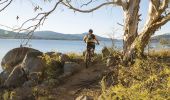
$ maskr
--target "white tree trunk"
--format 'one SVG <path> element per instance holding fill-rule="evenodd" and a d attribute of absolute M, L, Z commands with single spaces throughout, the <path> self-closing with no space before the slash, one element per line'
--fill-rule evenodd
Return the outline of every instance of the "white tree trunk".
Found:
<path fill-rule="evenodd" d="M 167 6 L 168 2 L 167 0 L 162 1 L 162 2 L 159 0 L 150 0 L 148 14 L 148 20 L 147 20 L 145 25 L 141 33 L 138 34 L 138 35 L 133 42 L 133 43 L 130 44 L 128 50 L 127 48 L 126 53 L 124 57 L 129 60 L 133 55 L 136 57 L 141 57 L 142 54 L 143 56 L 144 49 L 149 42 L 149 41 L 151 37 L 155 32 L 158 29 L 163 25 L 167 23 L 170 19 L 170 14 L 162 16 L 162 14 L 165 10 Z M 134 21 L 136 21 L 135 19 Z"/>
<path fill-rule="evenodd" d="M 126 55 L 130 52 L 129 51 L 131 45 L 134 41 L 138 34 L 138 28 L 139 16 L 138 12 L 139 14 L 139 6 L 140 0 L 130 0 L 126 9 L 124 9 L 124 22 L 125 20 L 124 25 L 124 32 L 123 43 L 123 47 L 124 55 Z"/>

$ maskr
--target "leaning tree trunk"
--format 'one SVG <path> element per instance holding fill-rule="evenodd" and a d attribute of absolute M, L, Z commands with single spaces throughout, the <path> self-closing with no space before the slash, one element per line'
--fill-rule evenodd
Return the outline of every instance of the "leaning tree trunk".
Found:
<path fill-rule="evenodd" d="M 159 0 L 150 0 L 149 8 L 148 13 L 148 20 L 147 20 L 145 25 L 143 29 L 138 35 L 138 37 L 137 35 L 134 41 L 133 39 L 133 43 L 131 43 L 131 45 L 127 44 L 129 45 L 127 49 L 125 49 L 125 56 L 124 56 L 127 61 L 128 58 L 128 60 L 134 55 L 136 57 L 141 57 L 142 54 L 143 56 L 144 49 L 147 45 L 148 44 L 150 39 L 151 39 L 151 37 L 155 32 L 157 30 L 162 26 L 167 23 L 170 19 L 170 13 L 167 15 L 163 15 L 164 12 L 167 7 L 168 1 L 169 0 L 166 0 L 163 2 L 161 4 Z M 135 19 L 134 21 L 136 21 Z"/>
<path fill-rule="evenodd" d="M 131 45 L 134 41 L 138 34 L 138 30 L 139 14 L 139 6 L 140 0 L 130 0 L 128 6 L 127 6 L 125 10 L 124 8 L 124 30 L 123 45 L 123 51 L 125 56 L 124 57 L 126 60 L 127 58 L 126 56 L 129 54 L 129 50 Z"/>

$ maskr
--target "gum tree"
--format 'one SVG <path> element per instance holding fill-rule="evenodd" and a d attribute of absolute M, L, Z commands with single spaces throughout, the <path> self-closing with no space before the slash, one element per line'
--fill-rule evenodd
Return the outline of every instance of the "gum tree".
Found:
<path fill-rule="evenodd" d="M 33 18 L 29 19 L 22 24 L 19 28 L 14 30 L 19 30 L 19 32 L 21 32 L 27 30 L 32 30 L 28 32 L 28 34 L 32 34 L 39 26 L 43 24 L 45 20 L 52 12 L 56 10 L 59 5 L 64 6 L 69 9 L 73 10 L 74 12 L 89 13 L 99 9 L 102 7 L 107 6 L 115 7 L 116 6 L 120 6 L 124 13 L 123 18 L 124 18 L 123 29 L 124 29 L 123 44 L 124 60 L 127 61 L 132 58 L 140 57 L 143 55 L 144 49 L 149 42 L 150 39 L 153 34 L 162 26 L 167 23 L 170 19 L 170 13 L 168 10 L 168 6 L 169 0 L 148 0 L 149 2 L 149 8 L 147 13 L 148 17 L 144 27 L 139 31 L 138 25 L 140 20 L 140 16 L 142 16 L 139 14 L 140 4 L 141 0 L 100 0 L 100 3 L 99 0 L 56 0 L 54 6 L 51 10 L 45 12 L 43 11 Z M 0 5 L 4 5 L 5 4 L 4 8 L 1 9 L 0 12 L 6 8 L 13 0 L 0 0 Z M 33 22 L 34 21 L 38 21 L 31 26 L 26 28 L 23 26 L 29 22 Z M 41 9 L 41 7 L 37 6 L 33 9 L 36 10 Z M 98 2 L 101 4 L 96 5 L 96 3 L 93 7 L 94 2 Z M 43 0 L 43 2 L 49 2 L 52 0 Z"/>

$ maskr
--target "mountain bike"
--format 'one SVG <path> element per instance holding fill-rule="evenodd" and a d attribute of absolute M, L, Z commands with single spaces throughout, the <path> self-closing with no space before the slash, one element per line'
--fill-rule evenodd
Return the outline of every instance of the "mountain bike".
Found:
<path fill-rule="evenodd" d="M 88 68 L 92 63 L 92 59 L 94 55 L 94 49 L 92 47 L 88 47 L 86 50 L 85 56 L 85 60 L 86 68 Z M 97 45 L 99 45 L 98 43 Z"/>
<path fill-rule="evenodd" d="M 92 48 L 87 48 L 86 52 L 85 57 L 86 68 L 90 67 L 89 66 L 92 62 L 92 57 L 94 54 L 94 49 Z"/>

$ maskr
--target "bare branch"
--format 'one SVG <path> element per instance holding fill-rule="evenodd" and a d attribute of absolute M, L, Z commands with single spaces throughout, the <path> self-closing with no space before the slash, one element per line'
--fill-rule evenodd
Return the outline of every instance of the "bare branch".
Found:
<path fill-rule="evenodd" d="M 152 27 L 159 26 L 159 27 L 165 24 L 169 21 L 170 21 L 170 13 L 167 14 L 167 15 L 163 17 L 158 21 L 152 25 Z"/>
<path fill-rule="evenodd" d="M 70 4 L 70 1 L 66 0 L 66 2 L 63 2 L 61 3 L 70 9 L 74 10 L 75 11 L 86 13 L 92 12 L 104 6 L 109 5 L 116 5 L 114 4 L 121 6 L 122 4 L 121 5 L 121 0 L 114 1 L 114 0 L 112 1 L 114 2 L 106 2 L 99 5 L 93 8 L 86 10 L 84 10 L 77 8 Z"/>
<path fill-rule="evenodd" d="M 117 23 L 117 24 L 123 27 L 124 25 L 118 22 Z"/>
<path fill-rule="evenodd" d="M 159 10 L 160 8 L 160 12 L 161 12 L 165 11 L 166 7 L 167 9 L 168 7 L 169 0 L 163 0 L 161 4 Z"/>
<path fill-rule="evenodd" d="M 17 31 L 18 33 L 22 32 L 26 32 L 24 31 L 29 32 L 27 34 L 28 38 L 24 45 L 27 45 L 29 41 L 33 35 L 34 31 L 39 27 L 44 24 L 44 22 L 49 15 L 54 11 L 55 11 L 55 10 L 57 7 L 62 1 L 63 0 L 58 0 L 60 1 L 56 2 L 55 6 L 49 11 L 41 13 L 38 13 L 37 16 L 36 16 L 33 18 L 26 20 L 20 27 L 13 30 L 13 31 Z M 35 21 L 39 21 L 37 23 L 33 25 L 26 28 L 24 28 L 25 25 L 30 22 L 34 22 Z"/>
<path fill-rule="evenodd" d="M 122 1 L 123 0 L 119 1 L 123 9 L 123 10 L 127 10 L 128 8 L 129 2 L 131 2 L 126 0 Z"/>
<path fill-rule="evenodd" d="M 92 3 L 93 0 L 91 0 L 86 3 L 82 5 L 81 6 L 81 7 L 89 5 L 91 3 Z"/>
<path fill-rule="evenodd" d="M 150 0 L 155 11 L 158 12 L 159 10 L 159 8 L 160 0 Z"/>
<path fill-rule="evenodd" d="M 9 1 L 7 0 L 6 0 L 2 2 L 0 4 L 1 5 L 5 3 Z M 2 0 L 0 0 L 0 1 L 1 1 Z"/>
<path fill-rule="evenodd" d="M 7 8 L 12 2 L 14 0 L 10 0 L 1 10 L 0 8 L 0 12 L 1 12 Z M 9 0 L 5 1 L 6 2 Z"/>

